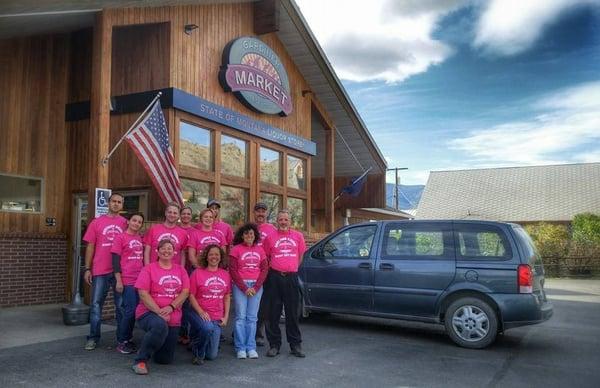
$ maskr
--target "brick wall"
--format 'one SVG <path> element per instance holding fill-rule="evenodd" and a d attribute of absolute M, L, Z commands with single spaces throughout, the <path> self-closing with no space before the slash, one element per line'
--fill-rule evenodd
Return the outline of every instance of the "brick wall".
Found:
<path fill-rule="evenodd" d="M 0 307 L 4 307 L 41 304 L 62 303 L 67 301 L 67 241 L 65 235 L 36 235 L 0 234 Z"/>

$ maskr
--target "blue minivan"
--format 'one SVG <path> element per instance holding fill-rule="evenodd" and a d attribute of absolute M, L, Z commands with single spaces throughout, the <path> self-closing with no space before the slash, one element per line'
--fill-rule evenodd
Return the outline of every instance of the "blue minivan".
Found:
<path fill-rule="evenodd" d="M 498 333 L 514 327 L 539 323 L 549 319 L 554 312 L 544 293 L 544 271 L 541 259 L 531 239 L 520 225 L 507 223 L 464 220 L 412 221 L 382 221 L 351 225 L 342 228 L 313 245 L 305 254 L 299 271 L 303 301 L 303 316 L 313 312 L 329 312 L 364 315 L 443 324 L 450 338 L 458 345 L 469 348 L 483 348 L 493 343 Z"/>

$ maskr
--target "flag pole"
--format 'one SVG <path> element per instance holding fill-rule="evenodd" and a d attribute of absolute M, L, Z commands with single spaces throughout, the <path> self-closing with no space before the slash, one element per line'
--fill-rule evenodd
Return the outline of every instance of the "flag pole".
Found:
<path fill-rule="evenodd" d="M 134 129 L 141 119 L 146 113 L 162 95 L 162 91 L 159 91 L 157 94 L 149 104 L 139 116 L 131 126 L 119 140 L 115 146 L 111 150 L 102 160 L 102 165 L 106 165 L 112 155 L 123 141 L 128 134 Z"/>
<path fill-rule="evenodd" d="M 344 188 L 349 186 L 351 187 L 362 179 L 371 171 L 372 167 L 372 166 L 365 171 L 357 178 L 350 183 L 350 185 L 344 187 L 337 195 L 334 199 L 333 202 L 334 203 L 340 198 L 344 191 Z"/>

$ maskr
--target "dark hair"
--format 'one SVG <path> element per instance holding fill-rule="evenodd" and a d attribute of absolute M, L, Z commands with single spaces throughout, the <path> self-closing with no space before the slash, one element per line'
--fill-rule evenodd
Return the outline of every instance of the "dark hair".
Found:
<path fill-rule="evenodd" d="M 180 209 L 180 213 L 184 211 L 183 210 L 187 209 L 191 211 L 190 212 L 192 213 L 193 216 L 193 208 L 192 210 L 191 206 L 187 206 L 187 205 L 185 206 Z"/>
<path fill-rule="evenodd" d="M 211 249 L 216 248 L 219 250 L 220 256 L 220 260 L 219 267 L 222 268 L 226 268 L 226 263 L 225 261 L 226 259 L 224 250 L 218 245 L 216 244 L 210 244 L 204 248 L 201 254 L 199 259 L 199 263 L 202 268 L 207 268 L 208 266 L 208 254 Z"/>
<path fill-rule="evenodd" d="M 116 192 L 112 192 L 108 199 L 109 201 L 111 200 L 113 196 L 120 196 L 124 201 L 124 195 L 123 195 L 120 193 Z"/>
<path fill-rule="evenodd" d="M 128 218 L 130 220 L 132 217 L 136 216 L 140 216 L 142 219 L 143 222 L 145 219 L 144 214 L 140 212 L 135 212 L 131 214 L 130 214 Z"/>
<path fill-rule="evenodd" d="M 169 244 L 171 244 L 172 248 L 175 249 L 175 245 L 171 239 L 165 238 L 159 241 L 157 249 L 159 249 L 161 248 L 168 243 Z"/>
<path fill-rule="evenodd" d="M 256 224 L 252 223 L 247 223 L 239 227 L 234 236 L 232 244 L 235 245 L 240 244 L 244 242 L 243 238 L 243 234 L 250 230 L 254 231 L 255 238 L 253 244 L 254 245 L 255 245 L 259 242 L 261 238 L 260 233 Z"/>

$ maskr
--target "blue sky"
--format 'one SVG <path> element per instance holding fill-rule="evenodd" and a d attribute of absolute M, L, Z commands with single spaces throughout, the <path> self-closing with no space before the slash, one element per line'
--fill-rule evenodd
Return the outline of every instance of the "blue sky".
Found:
<path fill-rule="evenodd" d="M 302 11 L 365 122 L 391 167 L 409 167 L 402 174 L 402 184 L 425 184 L 429 171 L 475 168 L 589 162 L 600 162 L 600 0 L 412 0 L 330 1 L 297 0 Z"/>

